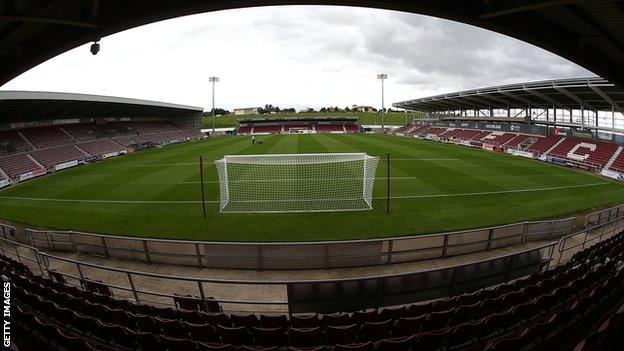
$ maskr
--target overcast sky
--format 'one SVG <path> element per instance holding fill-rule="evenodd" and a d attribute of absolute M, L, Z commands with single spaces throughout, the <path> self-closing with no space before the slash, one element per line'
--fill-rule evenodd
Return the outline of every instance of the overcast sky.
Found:
<path fill-rule="evenodd" d="M 358 104 L 380 106 L 380 83 L 375 79 L 378 73 L 387 73 L 386 90 L 386 106 L 393 102 L 464 89 L 525 81 L 594 75 L 588 71 L 546 51 L 514 39 L 478 28 L 441 19 L 390 11 L 343 7 L 299 6 L 283 6 L 223 11 L 184 17 L 140 27 L 101 39 L 101 53 L 91 56 L 88 44 L 61 55 L 33 69 L 3 86 L 3 90 L 38 90 L 110 95 L 163 101 L 207 107 L 212 103 L 208 76 L 216 75 L 221 78 L 216 91 L 216 106 L 230 109 L 238 107 L 259 106 L 269 103 L 283 107 L 299 108 Z"/>

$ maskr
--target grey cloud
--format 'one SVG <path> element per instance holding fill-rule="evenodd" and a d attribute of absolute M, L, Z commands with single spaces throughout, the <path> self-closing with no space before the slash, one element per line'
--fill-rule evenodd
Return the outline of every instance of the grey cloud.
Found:
<path fill-rule="evenodd" d="M 471 88 L 486 85 L 532 80 L 587 75 L 592 73 L 555 55 L 533 46 L 499 34 L 471 26 L 446 20 L 397 12 L 362 9 L 350 9 L 330 7 L 298 8 L 295 14 L 275 9 L 271 16 L 253 22 L 266 34 L 277 40 L 287 49 L 282 53 L 300 61 L 318 65 L 329 59 L 340 59 L 355 61 L 358 65 L 391 72 L 399 84 L 412 86 L 416 89 L 426 86 L 436 85 L 460 88 Z"/>
<path fill-rule="evenodd" d="M 396 62 L 397 66 L 392 69 L 400 77 L 398 83 L 419 86 L 454 81 L 453 85 L 463 88 L 477 87 L 490 84 L 499 84 L 520 81 L 586 75 L 592 73 L 555 55 L 533 46 L 499 34 L 467 25 L 429 17 L 398 14 L 391 14 L 379 26 L 372 28 L 364 28 L 362 32 L 367 48 L 372 58 L 378 57 L 380 63 Z M 435 76 L 439 81 L 432 80 Z"/>
<path fill-rule="evenodd" d="M 467 25 L 435 18 L 398 12 L 358 8 L 309 6 L 284 6 L 225 11 L 186 17 L 149 25 L 105 38 L 102 53 L 93 58 L 86 48 L 62 55 L 16 80 L 11 87 L 116 94 L 197 104 L 205 104 L 203 78 L 209 74 L 222 75 L 218 96 L 232 107 L 265 103 L 261 100 L 286 106 L 290 105 L 319 107 L 328 104 L 348 105 L 352 103 L 377 104 L 378 86 L 374 75 L 381 72 L 388 73 L 387 100 L 392 101 L 457 90 L 522 81 L 587 75 L 591 73 L 555 55 L 517 40 Z"/>

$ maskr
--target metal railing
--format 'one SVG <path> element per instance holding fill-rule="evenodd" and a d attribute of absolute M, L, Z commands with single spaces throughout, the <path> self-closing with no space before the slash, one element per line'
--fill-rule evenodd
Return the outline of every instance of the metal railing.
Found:
<path fill-rule="evenodd" d="M 97 281 L 111 289 L 115 295 L 141 302 L 164 305 L 175 306 L 174 299 L 177 294 L 198 295 L 206 304 L 210 292 L 219 292 L 227 296 L 238 295 L 244 298 L 214 298 L 228 311 L 249 311 L 245 306 L 253 305 L 253 312 L 317 312 L 341 310 L 345 311 L 415 302 L 459 293 L 497 284 L 544 269 L 552 260 L 556 242 L 507 255 L 443 268 L 395 274 L 342 279 L 310 280 L 252 280 L 216 279 L 169 275 L 104 266 L 52 255 L 39 250 L 4 238 L 0 238 L 0 249 L 6 255 L 16 255 L 21 261 L 27 257 L 20 250 L 27 249 L 33 257 L 28 257 L 29 261 L 38 264 L 42 275 L 52 270 L 64 276 L 70 285 L 78 285 L 86 279 Z"/>
<path fill-rule="evenodd" d="M 582 231 L 563 236 L 559 241 L 557 250 L 559 258 L 558 256 L 557 265 L 561 262 L 565 254 L 568 254 L 567 259 L 571 258 L 572 254 L 585 248 L 595 243 L 600 242 L 620 232 L 624 229 L 624 217 L 619 216 L 587 227 Z M 624 211 L 619 211 L 619 207 L 624 207 L 624 206 L 618 206 L 618 213 L 624 214 Z M 610 208 L 607 213 L 612 210 Z M 602 216 L 598 215 L 598 219 Z M 569 251 L 574 250 L 574 252 Z"/>
<path fill-rule="evenodd" d="M 16 235 L 16 231 L 14 227 L 0 223 L 0 233 L 1 235 L 0 240 L 6 242 L 10 242 L 13 247 L 13 250 L 7 251 L 4 245 L 0 245 L 0 251 L 4 256 L 11 255 L 15 256 L 18 261 L 25 264 L 34 271 L 38 269 L 43 276 L 44 271 L 40 259 L 39 250 L 31 246 L 17 242 Z M 30 253 L 25 255 L 20 249 Z"/>
<path fill-rule="evenodd" d="M 0 234 L 3 238 L 12 240 L 17 241 L 17 232 L 15 227 L 1 223 L 0 224 Z"/>
<path fill-rule="evenodd" d="M 540 240 L 551 240 L 572 233 L 576 222 L 575 217 L 558 220 L 527 222 L 447 233 L 363 240 L 308 242 L 255 243 L 220 242 L 173 240 L 127 237 L 68 231 L 42 231 L 26 229 L 27 240 L 32 246 L 47 250 L 76 252 L 150 263 L 158 263 L 193 266 L 204 268 L 227 268 L 264 270 L 279 269 L 325 269 L 385 265 L 448 257 L 490 250 Z"/>
<path fill-rule="evenodd" d="M 585 226 L 589 227 L 593 226 L 624 216 L 624 203 L 619 205 L 587 214 L 585 220 Z"/>
<path fill-rule="evenodd" d="M 86 279 L 100 281 L 118 296 L 146 303 L 174 306 L 176 294 L 198 295 L 204 302 L 212 297 L 229 311 L 278 312 L 327 312 L 339 310 L 346 311 L 411 303 L 470 291 L 494 285 L 548 268 L 552 262 L 559 263 L 568 259 L 571 254 L 584 248 L 590 243 L 603 240 L 622 230 L 624 226 L 624 218 L 617 218 L 564 236 L 559 240 L 533 248 L 493 258 L 441 268 L 395 274 L 341 279 L 309 280 L 253 280 L 215 279 L 161 274 L 128 269 L 103 266 L 99 264 L 83 262 L 53 255 L 6 238 L 0 238 L 0 249 L 3 254 L 16 256 L 18 260 L 38 266 L 42 276 L 53 270 L 63 275 L 70 283 L 78 285 Z"/>

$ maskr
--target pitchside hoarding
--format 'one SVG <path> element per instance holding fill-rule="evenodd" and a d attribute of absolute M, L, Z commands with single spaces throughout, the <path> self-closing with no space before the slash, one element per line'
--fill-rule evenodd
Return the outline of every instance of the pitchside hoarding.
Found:
<path fill-rule="evenodd" d="M 479 130 L 484 130 L 505 132 L 538 135 L 546 135 L 547 132 L 546 127 L 542 126 L 505 123 L 477 122 L 466 122 L 444 121 L 441 121 L 433 123 L 434 126 L 448 128 L 474 129 Z"/>
<path fill-rule="evenodd" d="M 55 166 L 55 170 L 57 171 L 65 169 L 79 165 L 77 160 L 73 160 L 75 161 L 71 161 L 59 164 Z"/>

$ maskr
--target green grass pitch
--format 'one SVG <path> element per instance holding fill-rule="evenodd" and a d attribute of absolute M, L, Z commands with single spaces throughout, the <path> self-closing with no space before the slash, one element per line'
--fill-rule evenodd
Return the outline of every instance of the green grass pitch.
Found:
<path fill-rule="evenodd" d="M 451 145 L 383 135 L 352 135 L 320 134 L 312 135 L 259 136 L 262 145 L 252 145 L 249 137 L 221 137 L 138 153 L 64 171 L 20 184 L 0 191 L 0 217 L 34 226 L 136 236 L 223 241 L 305 241 L 383 237 L 448 231 L 564 216 L 624 202 L 624 186 L 599 177 L 531 160 Z M 391 171 L 392 202 L 390 215 L 385 214 L 386 164 L 382 157 L 375 182 L 373 211 L 356 212 L 261 214 L 221 214 L 218 210 L 218 188 L 216 169 L 212 162 L 226 154 L 311 153 L 318 152 L 365 152 L 371 155 L 392 154 Z M 200 200 L 198 160 L 199 154 L 204 155 L 208 219 L 202 219 Z"/>

